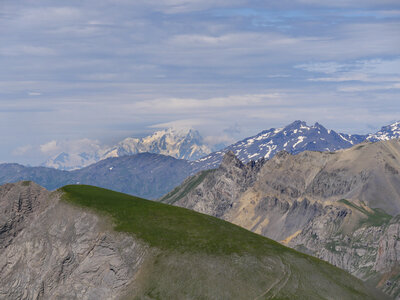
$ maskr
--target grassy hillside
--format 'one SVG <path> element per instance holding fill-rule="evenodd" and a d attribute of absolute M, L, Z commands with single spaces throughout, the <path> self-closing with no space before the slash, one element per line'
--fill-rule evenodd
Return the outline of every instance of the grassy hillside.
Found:
<path fill-rule="evenodd" d="M 132 234 L 152 247 L 154 254 L 147 260 L 127 298 L 148 299 L 370 299 L 379 298 L 360 281 L 347 273 L 322 261 L 287 248 L 273 241 L 221 220 L 185 209 L 134 197 L 91 186 L 75 185 L 62 188 L 65 201 L 85 208 L 92 209 L 99 213 L 111 216 L 115 230 Z"/>
<path fill-rule="evenodd" d="M 212 173 L 216 171 L 216 169 L 210 169 L 212 170 L 207 170 L 199 172 L 196 174 L 187 178 L 183 183 L 175 188 L 170 192 L 159 199 L 159 201 L 165 203 L 169 204 L 173 204 L 184 197 L 191 191 L 197 187 L 206 177 L 207 175 Z"/>

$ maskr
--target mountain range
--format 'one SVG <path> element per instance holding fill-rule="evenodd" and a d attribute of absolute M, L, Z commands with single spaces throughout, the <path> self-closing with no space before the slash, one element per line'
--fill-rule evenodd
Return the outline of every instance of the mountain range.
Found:
<path fill-rule="evenodd" d="M 390 125 L 382 127 L 381 130 L 374 134 L 360 135 L 356 134 L 354 135 L 342 133 L 338 133 L 333 130 L 327 129 L 319 123 L 309 126 L 303 121 L 294 121 L 294 122 L 282 128 L 273 128 L 261 132 L 254 136 L 248 137 L 221 150 L 210 154 L 197 161 L 202 164 L 202 169 L 207 169 L 216 168 L 220 164 L 225 152 L 232 151 L 242 162 L 246 163 L 252 160 L 256 161 L 262 158 L 270 159 L 277 153 L 281 151 L 286 151 L 293 154 L 296 154 L 306 150 L 313 151 L 334 151 L 351 147 L 366 140 L 374 142 L 396 138 L 400 138 L 400 122 L 396 122 Z"/>
<path fill-rule="evenodd" d="M 0 298 L 5 299 L 318 299 L 384 299 L 388 298 L 346 272 L 318 259 L 298 252 L 271 240 L 224 221 L 192 211 L 90 186 L 77 185 L 64 187 L 52 193 L 31 182 L 20 182 L 0 186 Z"/>
<path fill-rule="evenodd" d="M 219 168 L 201 172 L 189 178 L 181 185 L 162 198 L 162 202 L 187 208 L 223 219 L 270 238 L 301 251 L 318 257 L 348 271 L 354 275 L 373 284 L 395 298 L 400 296 L 399 266 L 400 262 L 400 140 L 394 139 L 374 143 L 367 141 L 347 149 L 330 152 L 304 151 L 295 155 L 282 151 L 269 160 L 263 159 L 245 164 L 235 156 L 232 151 L 225 154 Z"/>
<path fill-rule="evenodd" d="M 221 162 L 225 151 L 232 151 L 245 163 L 249 161 L 266 157 L 270 159 L 279 151 L 284 150 L 294 154 L 306 150 L 329 151 L 346 148 L 363 140 L 374 141 L 391 139 L 400 137 L 400 122 L 384 127 L 378 133 L 364 136 L 339 134 L 325 128 L 319 124 L 308 126 L 305 122 L 297 121 L 281 129 L 271 129 L 232 145 L 226 148 L 194 161 L 190 161 L 160 154 L 146 153 L 140 153 L 133 155 L 125 155 L 116 148 L 110 152 L 120 156 L 107 158 L 80 169 L 68 171 L 44 167 L 27 167 L 16 164 L 0 164 L 0 184 L 25 180 L 32 180 L 48 189 L 53 190 L 68 184 L 88 184 L 110 189 L 150 199 L 156 199 L 167 193 L 175 187 L 182 183 L 185 178 L 202 170 L 217 168 Z M 198 134 L 192 131 L 189 135 L 194 137 L 187 139 L 200 141 L 201 139 L 195 138 Z M 180 143 L 182 148 L 184 143 Z"/>
<path fill-rule="evenodd" d="M 42 195 L 26 196 L 35 190 L 42 190 L 45 199 L 55 199 L 57 210 L 67 209 L 56 195 L 72 195 L 72 204 L 89 208 L 99 212 L 113 213 L 114 206 L 124 211 L 126 202 L 102 202 L 106 207 L 95 207 L 97 202 L 89 199 L 102 199 L 103 194 L 113 193 L 81 186 L 80 184 L 89 184 L 152 199 L 157 199 L 161 202 L 190 209 L 228 221 L 302 252 L 324 260 L 379 288 L 392 298 L 400 297 L 399 261 L 400 219 L 400 122 L 383 127 L 378 133 L 366 135 L 347 135 L 328 130 L 318 123 L 311 127 L 299 120 L 283 128 L 268 130 L 194 161 L 153 153 L 124 154 L 115 148 L 118 157 L 110 157 L 78 170 L 68 171 L 42 167 L 27 167 L 16 164 L 0 164 L 0 183 L 32 180 L 53 191 L 68 184 L 73 186 L 50 193 L 32 183 L 22 182 L 0 188 L 1 203 L 13 203 L 11 208 L 4 208 L 4 214 L 12 213 L 13 217 L 6 216 L 0 220 L 7 220 L 0 228 L 0 238 L 4 245 L 11 244 L 20 231 L 29 228 L 21 237 L 31 235 L 40 237 L 39 233 L 27 225 L 31 211 L 35 218 L 42 215 L 58 224 L 44 206 L 52 201 L 40 199 Z M 62 247 L 61 254 L 45 253 L 46 259 L 61 261 L 60 278 L 48 271 L 44 283 L 50 276 L 62 287 L 62 277 L 73 282 L 69 269 L 72 264 L 82 280 L 97 281 L 86 277 L 85 265 L 76 257 L 82 257 L 74 249 Z M 146 296 L 153 298 L 157 295 L 177 296 L 166 291 L 172 285 L 158 268 L 142 271 L 150 276 L 142 282 L 159 282 L 161 286 L 143 286 Z M 310 298 L 308 282 L 277 280 L 266 289 L 268 297 L 285 296 L 290 287 L 307 286 L 304 298 Z M 16 243 L 0 263 L 4 263 L 24 288 L 34 281 L 34 291 L 41 295 L 45 293 L 35 280 L 21 281 L 10 257 L 11 253 L 27 251 L 22 244 Z M 299 278 L 300 273 L 292 273 L 298 267 L 280 257 L 282 265 L 273 270 L 286 278 Z M 100 256 L 102 274 L 108 274 L 102 262 L 102 247 L 116 249 L 124 246 L 113 234 L 103 237 L 118 242 L 105 245 L 99 242 Z M 122 254 L 115 252 L 119 265 L 111 270 L 123 269 L 124 274 L 136 274 L 137 269 L 129 265 Z M 120 274 L 110 282 L 115 287 L 130 280 Z M 171 265 L 180 258 L 168 254 L 166 261 L 161 260 L 161 265 Z M 140 224 L 159 219 L 152 211 L 145 209 L 148 220 L 142 220 Z M 117 228 L 123 231 L 129 226 L 112 215 Z M 243 274 L 253 273 L 255 269 L 241 268 L 231 271 Z M 186 268 L 178 280 L 185 280 L 190 272 Z M 77 216 L 73 213 L 61 223 L 66 224 Z M 90 227 L 96 234 L 98 224 L 96 220 Z M 134 257 L 147 252 L 139 247 Z M 188 231 L 183 236 L 197 236 L 196 232 Z M 87 225 L 78 222 L 71 227 L 80 228 Z M 83 247 L 76 238 L 74 242 L 78 250 Z M 201 258 L 188 255 L 188 262 Z M 10 291 L 2 289 L 0 295 L 9 295 Z M 40 209 L 36 211 L 34 201 L 39 201 Z M 79 236 L 79 240 L 91 240 L 91 237 Z M 151 232 L 153 238 L 165 233 Z M 259 291 L 260 286 L 251 286 L 250 290 Z M 45 220 L 38 218 L 38 222 L 47 227 Z M 178 220 L 189 230 L 187 221 Z M 140 241 L 136 240 L 129 247 L 139 245 Z M 208 257 L 202 263 L 213 264 Z M 57 241 L 64 243 L 64 237 L 60 236 Z M 201 270 L 201 265 L 195 265 L 195 269 Z M 155 243 L 165 243 L 162 238 Z M 235 260 L 227 262 L 231 267 Z M 310 272 L 321 272 L 309 268 Z M 256 261 L 265 259 L 257 256 Z M 110 198 L 117 199 L 117 193 Z M 223 272 L 224 264 L 218 272 Z M 263 265 L 260 272 L 265 272 Z"/>
<path fill-rule="evenodd" d="M 17 164 L 0 164 L 0 184 L 28 180 L 33 181 L 41 185 L 50 190 L 54 190 L 68 184 L 89 184 L 135 195 L 151 199 L 156 199 L 169 191 L 178 185 L 186 178 L 196 172 L 196 166 L 189 161 L 159 154 L 147 153 L 140 153 L 135 155 L 109 158 L 83 168 L 71 171 L 67 171 L 44 167 L 28 167 Z"/>
<path fill-rule="evenodd" d="M 90 151 L 61 152 L 46 161 L 43 166 L 64 170 L 75 170 L 89 165 L 110 157 L 118 157 L 146 152 L 171 156 L 178 159 L 185 159 L 195 161 L 199 169 L 209 169 L 218 167 L 222 160 L 223 155 L 228 151 L 233 151 L 237 157 L 245 163 L 251 160 L 257 160 L 261 158 L 269 159 L 278 152 L 283 150 L 295 154 L 305 150 L 318 151 L 333 151 L 348 148 L 366 140 L 375 142 L 395 138 L 400 138 L 400 122 L 396 122 L 390 125 L 382 127 L 377 133 L 365 135 L 338 133 L 333 130 L 327 129 L 319 123 L 309 126 L 303 121 L 296 121 L 282 128 L 272 128 L 261 132 L 256 135 L 244 139 L 211 154 L 211 147 L 205 144 L 201 135 L 195 129 L 183 130 L 166 129 L 142 138 L 127 138 L 112 147 L 101 147 L 97 145 L 90 147 Z"/>
<path fill-rule="evenodd" d="M 204 143 L 202 138 L 198 131 L 192 129 L 186 130 L 178 130 L 169 128 L 164 130 L 154 132 L 153 134 L 142 138 L 127 138 L 113 146 L 109 147 L 105 146 L 101 147 L 96 144 L 90 147 L 90 151 L 77 151 L 76 149 L 72 152 L 62 152 L 55 155 L 42 164 L 42 166 L 63 170 L 73 170 L 85 167 L 101 160 L 113 157 L 118 157 L 147 152 L 151 153 L 167 155 L 179 159 L 195 160 L 202 157 L 211 152 L 210 148 Z"/>

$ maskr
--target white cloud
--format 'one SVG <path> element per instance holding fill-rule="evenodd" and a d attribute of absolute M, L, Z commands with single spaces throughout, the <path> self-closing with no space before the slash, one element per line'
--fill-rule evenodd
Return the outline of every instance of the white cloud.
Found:
<path fill-rule="evenodd" d="M 12 153 L 12 155 L 18 156 L 22 156 L 27 154 L 29 152 L 33 150 L 33 146 L 31 145 L 25 145 L 23 146 L 17 147 Z"/>
<path fill-rule="evenodd" d="M 28 45 L 14 45 L 16 46 L 2 45 L 4 46 L 0 46 L 0 55 L 7 56 L 20 56 L 24 55 L 24 56 L 28 55 L 37 56 L 52 56 L 56 55 L 56 51 L 54 49 L 47 47 L 36 46 Z"/>
<path fill-rule="evenodd" d="M 317 82 L 328 82 L 335 83 L 356 81 L 366 83 L 372 83 L 372 85 L 364 86 L 341 87 L 337 90 L 342 91 L 353 92 L 360 91 L 397 89 L 398 84 L 400 84 L 400 58 L 389 60 L 378 59 L 357 61 L 345 64 L 345 63 L 340 64 L 335 62 L 329 62 L 315 63 L 298 65 L 295 67 L 305 70 L 309 72 L 322 73 L 329 75 L 328 77 L 323 77 L 309 78 L 308 81 Z"/>
<path fill-rule="evenodd" d="M 53 140 L 39 146 L 41 152 L 48 156 L 53 156 L 58 154 L 62 152 L 73 154 L 78 154 L 84 152 L 88 152 L 93 153 L 98 151 L 101 149 L 100 142 L 96 140 L 92 140 L 87 138 L 72 140 L 63 140 L 61 141 Z"/>
<path fill-rule="evenodd" d="M 340 64 L 336 62 L 312 62 L 314 63 L 310 63 L 295 65 L 294 67 L 296 68 L 305 70 L 311 72 L 330 74 L 336 73 L 343 70 L 346 66 L 344 64 Z"/>
<path fill-rule="evenodd" d="M 388 85 L 384 84 L 385 85 L 369 85 L 363 86 L 357 85 L 359 86 L 351 86 L 339 87 L 338 90 L 342 92 L 367 92 L 372 91 L 387 90 L 391 90 L 400 89 L 400 82 L 398 83 Z"/>
<path fill-rule="evenodd" d="M 28 95 L 31 96 L 39 96 L 43 94 L 39 92 L 38 92 L 28 92 Z"/>

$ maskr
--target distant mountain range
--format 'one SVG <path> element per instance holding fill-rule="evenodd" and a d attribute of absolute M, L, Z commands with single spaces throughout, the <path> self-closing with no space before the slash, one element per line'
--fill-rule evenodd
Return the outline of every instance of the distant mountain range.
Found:
<path fill-rule="evenodd" d="M 93 147 L 92 151 L 74 153 L 62 152 L 55 155 L 42 164 L 42 166 L 63 170 L 73 170 L 88 166 L 101 160 L 112 157 L 118 157 L 137 154 L 146 152 L 171 156 L 179 159 L 196 160 L 210 153 L 210 148 L 204 144 L 203 139 L 198 131 L 192 129 L 186 130 L 175 130 L 171 128 L 155 132 L 151 135 L 141 138 L 127 138 L 115 145 L 110 147 Z"/>
<path fill-rule="evenodd" d="M 196 161 L 201 165 L 200 169 L 208 169 L 217 168 L 226 152 L 231 151 L 245 164 L 251 160 L 255 161 L 263 158 L 270 159 L 277 153 L 284 150 L 292 154 L 296 154 L 306 150 L 313 151 L 334 151 L 348 148 L 365 140 L 374 142 L 388 139 L 400 138 L 400 122 L 385 126 L 375 134 L 361 135 L 355 134 L 355 135 L 340 133 L 327 129 L 318 122 L 311 126 L 302 121 L 296 121 L 283 128 L 273 128 L 261 132 L 254 136 L 246 138 L 219 151 L 210 154 Z"/>
<path fill-rule="evenodd" d="M 88 184 L 151 199 L 155 199 L 168 192 L 179 184 L 186 178 L 196 172 L 196 166 L 189 161 L 158 154 L 148 153 L 138 153 L 140 154 L 105 159 L 84 168 L 72 171 L 58 170 L 53 168 L 41 167 L 28 167 L 17 164 L 0 164 L 0 184 L 29 180 L 41 185 L 50 190 L 53 190 L 68 184 Z"/>
<path fill-rule="evenodd" d="M 204 143 L 202 136 L 195 129 L 183 130 L 165 129 L 142 138 L 127 138 L 112 147 L 92 147 L 92 151 L 70 153 L 62 152 L 47 160 L 42 166 L 63 170 L 76 170 L 87 166 L 110 157 L 119 157 L 147 152 L 171 156 L 178 159 L 184 159 L 194 161 L 198 169 L 209 169 L 218 167 L 225 152 L 232 151 L 244 163 L 262 158 L 270 159 L 278 152 L 284 150 L 293 154 L 299 153 L 306 150 L 315 151 L 334 151 L 347 148 L 366 140 L 374 142 L 396 138 L 400 138 L 400 121 L 386 126 L 376 133 L 365 135 L 338 133 L 333 130 L 327 129 L 319 123 L 309 126 L 303 121 L 298 120 L 282 128 L 272 128 L 261 132 L 254 136 L 246 138 L 223 149 L 212 153 L 210 147 Z"/>
<path fill-rule="evenodd" d="M 202 170 L 217 168 L 221 162 L 225 152 L 232 151 L 244 163 L 262 158 L 270 159 L 277 153 L 282 150 L 295 154 L 305 150 L 326 151 L 332 151 L 347 148 L 366 140 L 371 141 L 385 140 L 400 137 L 400 122 L 384 127 L 376 134 L 364 135 L 352 135 L 337 133 L 332 130 L 328 130 L 318 123 L 309 127 L 305 122 L 297 121 L 281 129 L 272 129 L 264 131 L 255 136 L 243 140 L 195 161 L 180 159 L 160 154 L 148 153 L 141 153 L 129 155 L 128 141 L 122 142 L 107 153 L 110 157 L 80 169 L 68 171 L 45 167 L 27 167 L 17 164 L 0 164 L 0 184 L 25 180 L 31 180 L 51 190 L 58 188 L 67 184 L 88 184 L 106 188 L 150 199 L 156 199 L 167 193 L 183 182 L 185 178 Z M 154 151 L 166 151 L 171 148 L 162 146 L 170 143 L 167 130 L 163 134 L 153 135 L 155 139 L 147 138 L 136 141 L 136 145 L 157 145 Z M 183 149 L 203 149 L 196 146 L 202 144 L 193 141 L 201 141 L 194 130 L 186 134 L 187 139 L 180 140 L 179 153 L 189 155 Z M 165 144 L 158 142 L 162 140 L 156 137 L 165 136 Z M 189 153 L 202 153 L 198 150 Z M 188 148 L 184 145 L 192 145 Z"/>

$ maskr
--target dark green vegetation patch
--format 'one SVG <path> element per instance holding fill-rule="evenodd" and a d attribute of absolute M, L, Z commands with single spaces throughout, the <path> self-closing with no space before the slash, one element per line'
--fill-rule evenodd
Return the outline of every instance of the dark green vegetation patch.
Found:
<path fill-rule="evenodd" d="M 340 199 L 342 200 L 337 201 L 346 205 L 359 211 L 364 214 L 366 218 L 362 219 L 359 223 L 359 227 L 362 227 L 363 225 L 370 226 L 380 226 L 387 223 L 391 220 L 392 216 L 386 213 L 381 209 L 377 208 L 371 208 L 372 212 L 367 210 L 361 206 L 357 206 L 357 205 L 345 199 Z"/>
<path fill-rule="evenodd" d="M 173 190 L 172 191 L 161 198 L 160 201 L 165 203 L 172 204 L 173 204 L 178 201 L 184 197 L 191 191 L 196 188 L 199 184 L 203 182 L 207 175 L 211 173 L 216 171 L 216 169 L 210 169 L 212 170 L 208 170 L 202 171 L 193 176 L 192 176 L 185 180 L 182 184 L 178 186 Z"/>

